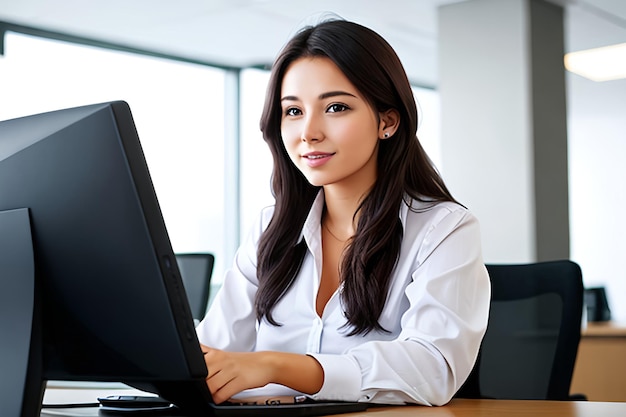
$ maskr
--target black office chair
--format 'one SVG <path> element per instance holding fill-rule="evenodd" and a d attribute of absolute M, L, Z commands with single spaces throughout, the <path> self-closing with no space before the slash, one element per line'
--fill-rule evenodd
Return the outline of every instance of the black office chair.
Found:
<path fill-rule="evenodd" d="M 476 365 L 465 384 L 456 395 L 462 398 L 571 400 L 569 393 L 580 337 L 584 293 L 581 268 L 571 261 L 551 261 L 531 264 L 511 265 L 487 265 L 492 285 L 492 296 L 489 322 Z M 584 395 L 577 395 L 575 399 L 584 399 Z"/>
<path fill-rule="evenodd" d="M 201 320 L 205 315 L 208 305 L 210 294 L 210 284 L 214 263 L 214 255 L 209 253 L 178 253 L 175 255 L 182 279 L 194 319 Z"/>

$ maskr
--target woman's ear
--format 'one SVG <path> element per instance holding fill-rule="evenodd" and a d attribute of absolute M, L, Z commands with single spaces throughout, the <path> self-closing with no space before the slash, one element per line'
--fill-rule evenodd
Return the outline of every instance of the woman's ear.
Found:
<path fill-rule="evenodd" d="M 379 139 L 387 139 L 393 136 L 396 132 L 398 128 L 400 120 L 400 116 L 398 111 L 394 109 L 390 109 L 379 113 L 379 130 L 378 135 Z"/>

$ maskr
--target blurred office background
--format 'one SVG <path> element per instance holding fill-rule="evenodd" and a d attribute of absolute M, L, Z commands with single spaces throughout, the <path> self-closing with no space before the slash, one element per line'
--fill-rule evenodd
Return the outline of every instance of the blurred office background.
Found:
<path fill-rule="evenodd" d="M 626 176 L 626 79 L 595 81 L 564 70 L 564 107 L 554 109 L 555 118 L 566 110 L 565 141 L 558 149 L 567 164 L 555 164 L 555 170 L 565 170 L 565 181 L 556 182 L 554 194 L 565 200 L 564 214 L 545 225 L 537 223 L 544 196 L 550 208 L 550 167 L 538 171 L 528 167 L 539 162 L 532 155 L 534 122 L 527 90 L 537 86 L 520 81 L 520 88 L 510 96 L 524 116 L 510 115 L 515 123 L 508 123 L 511 135 L 499 132 L 495 141 L 481 141 L 498 122 L 488 108 L 510 109 L 505 90 L 503 103 L 494 103 L 492 90 L 508 89 L 510 75 L 520 70 L 516 81 L 533 77 L 536 72 L 522 60 L 531 55 L 534 22 L 545 6 L 562 21 L 563 53 L 626 43 L 626 3 L 621 0 L 351 0 L 286 2 L 275 0 L 187 0 L 176 2 L 157 0 L 45 0 L 0 0 L 0 120 L 56 109 L 112 100 L 126 100 L 131 106 L 175 252 L 213 252 L 216 257 L 214 280 L 218 285 L 235 252 L 262 207 L 272 203 L 270 187 L 271 158 L 257 128 L 270 64 L 282 45 L 298 28 L 332 14 L 370 26 L 388 40 L 403 60 L 419 104 L 421 120 L 418 136 L 455 194 L 475 212 L 482 223 L 485 262 L 531 262 L 552 257 L 568 257 L 581 265 L 586 286 L 606 286 L 614 320 L 626 321 L 626 274 L 620 262 L 626 254 L 626 188 L 623 183 Z M 464 79 L 457 74 L 481 70 L 473 62 L 504 70 L 502 79 L 482 80 L 480 73 Z M 468 48 L 454 40 L 475 42 L 462 34 L 482 31 L 489 48 L 481 53 L 480 41 Z M 461 118 L 449 105 L 465 87 L 469 92 Z M 545 238 L 549 240 L 557 233 L 557 252 L 537 250 Z M 565 233 L 550 230 L 551 224 L 565 223 Z M 538 194 L 532 189 L 547 184 L 548 193 Z M 507 184 L 503 188 L 490 183 L 499 178 Z M 486 28 L 475 13 L 488 20 Z"/>

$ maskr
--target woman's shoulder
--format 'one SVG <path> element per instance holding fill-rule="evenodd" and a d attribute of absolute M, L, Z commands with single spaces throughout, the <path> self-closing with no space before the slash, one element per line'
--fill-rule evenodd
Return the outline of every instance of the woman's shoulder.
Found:
<path fill-rule="evenodd" d="M 274 204 L 263 207 L 260 212 L 259 219 L 259 220 L 262 225 L 267 226 L 267 225 L 272 218 L 275 210 L 275 205 L 272 205 Z"/>
<path fill-rule="evenodd" d="M 412 247 L 419 248 L 420 259 L 424 259 L 444 241 L 454 236 L 453 240 L 463 245 L 473 246 L 480 243 L 480 226 L 477 219 L 467 208 L 460 204 L 448 201 L 441 202 L 425 201 L 416 200 L 406 204 L 401 211 L 401 217 L 404 233 L 404 242 Z"/>
<path fill-rule="evenodd" d="M 475 218 L 468 208 L 456 202 L 450 201 L 437 201 L 426 199 L 406 198 L 402 208 L 400 216 L 405 225 L 415 223 L 435 225 L 446 219 L 455 222 L 475 221 Z"/>
<path fill-rule="evenodd" d="M 260 238 L 262 234 L 268 226 L 272 218 L 274 211 L 274 205 L 269 205 L 260 209 L 256 216 L 256 217 L 247 230 L 247 240 L 254 242 L 257 242 Z"/>
<path fill-rule="evenodd" d="M 254 234 L 258 234 L 258 237 L 266 230 L 273 216 L 275 207 L 273 205 L 269 205 L 262 208 L 258 214 L 256 220 L 254 228 L 253 226 Z"/>
<path fill-rule="evenodd" d="M 408 212 L 419 213 L 443 213 L 447 212 L 450 213 L 454 212 L 463 213 L 469 213 L 469 210 L 464 206 L 459 203 L 452 201 L 441 201 L 425 198 L 415 198 L 407 196 L 404 200 L 404 204 Z"/>

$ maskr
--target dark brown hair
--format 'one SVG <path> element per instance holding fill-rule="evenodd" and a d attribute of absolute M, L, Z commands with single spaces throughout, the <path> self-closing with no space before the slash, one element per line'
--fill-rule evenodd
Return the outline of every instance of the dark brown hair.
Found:
<path fill-rule="evenodd" d="M 259 285 L 255 303 L 257 318 L 264 318 L 274 325 L 281 325 L 272 318 L 272 309 L 294 282 L 307 251 L 304 241 L 299 239 L 302 227 L 320 187 L 312 186 L 290 160 L 281 138 L 281 84 L 289 64 L 302 57 L 321 56 L 331 59 L 378 113 L 394 108 L 400 115 L 399 127 L 391 138 L 380 141 L 378 157 L 378 177 L 376 183 L 360 205 L 357 230 L 343 256 L 340 273 L 343 284 L 342 301 L 350 329 L 350 335 L 365 334 L 373 330 L 383 330 L 378 321 L 386 300 L 390 280 L 400 252 L 403 230 L 398 214 L 405 197 L 425 201 L 455 201 L 417 139 L 417 109 L 410 84 L 400 60 L 389 44 L 375 32 L 358 24 L 342 20 L 331 20 L 301 30 L 286 44 L 273 65 L 260 125 L 264 138 L 271 150 L 274 161 L 272 188 L 276 202 L 273 217 L 259 242 L 257 270 Z"/>

